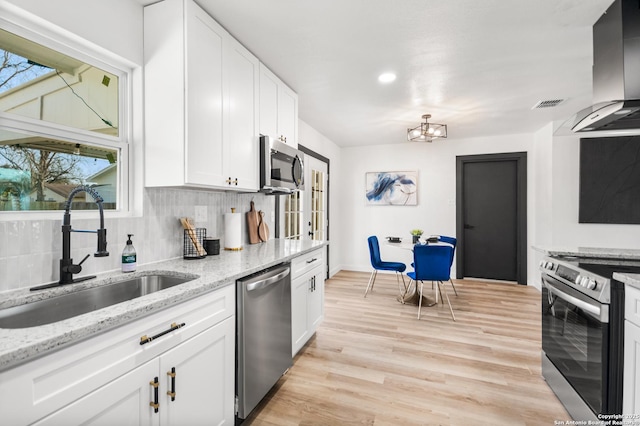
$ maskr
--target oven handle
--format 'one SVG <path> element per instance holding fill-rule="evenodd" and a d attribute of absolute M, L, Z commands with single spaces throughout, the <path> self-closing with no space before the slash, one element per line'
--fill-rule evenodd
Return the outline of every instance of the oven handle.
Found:
<path fill-rule="evenodd" d="M 595 319 L 603 323 L 608 323 L 608 310 L 606 306 L 600 307 L 577 298 L 561 290 L 551 284 L 546 280 L 544 285 L 548 288 L 549 292 L 553 294 L 581 309 L 587 313 L 592 315 Z"/>

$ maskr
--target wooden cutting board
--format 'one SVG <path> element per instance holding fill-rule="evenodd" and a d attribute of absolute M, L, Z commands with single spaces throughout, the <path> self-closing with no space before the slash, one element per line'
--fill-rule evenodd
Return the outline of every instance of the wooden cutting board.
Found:
<path fill-rule="evenodd" d="M 264 217 L 265 213 L 262 211 L 258 212 L 259 216 L 259 220 L 258 233 L 260 240 L 260 241 L 265 242 L 268 240 L 269 236 L 269 229 L 266 222 L 265 223 Z"/>
<path fill-rule="evenodd" d="M 255 209 L 254 203 L 255 202 L 251 201 L 250 206 L 250 211 L 246 213 L 247 227 L 248 232 L 249 236 L 249 240 L 250 244 L 255 244 L 261 242 L 258 230 L 260 221 L 259 213 Z"/>

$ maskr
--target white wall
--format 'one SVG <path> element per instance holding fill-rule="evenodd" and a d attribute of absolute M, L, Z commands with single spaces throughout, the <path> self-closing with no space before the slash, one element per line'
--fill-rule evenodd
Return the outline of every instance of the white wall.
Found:
<path fill-rule="evenodd" d="M 553 181 L 553 122 L 544 127 L 534 134 L 534 142 L 531 151 L 528 156 L 530 169 L 528 187 L 530 193 L 528 211 L 528 246 L 545 247 L 550 247 L 552 243 L 553 213 L 553 199 L 552 195 Z M 538 271 L 538 263 L 544 257 L 544 253 L 534 250 L 529 250 L 527 262 L 528 272 L 528 284 L 540 288 L 540 275 Z"/>
<path fill-rule="evenodd" d="M 535 135 L 522 134 L 481 138 L 436 140 L 432 143 L 401 143 L 390 145 L 342 148 L 341 175 L 340 214 L 345 218 L 341 221 L 342 265 L 343 269 L 366 271 L 371 270 L 366 240 L 369 235 L 377 235 L 380 240 L 387 236 L 400 236 L 406 240 L 410 239 L 409 231 L 414 228 L 422 228 L 426 234 L 456 235 L 456 156 L 495 153 L 531 151 Z M 365 173 L 379 171 L 418 171 L 418 206 L 365 206 Z M 382 257 L 408 263 L 412 261 L 411 252 L 381 245 Z M 529 189 L 528 213 L 531 218 L 532 193 Z M 528 180 L 532 181 L 532 168 L 528 167 Z"/>
<path fill-rule="evenodd" d="M 341 269 L 341 248 L 343 244 L 342 232 L 339 232 L 344 215 L 342 209 L 340 208 L 339 195 L 341 191 L 341 149 L 333 142 L 303 121 L 299 120 L 298 128 L 299 136 L 299 144 L 329 159 L 330 163 L 329 175 L 330 183 L 329 213 L 330 223 L 329 272 L 330 277 Z"/>

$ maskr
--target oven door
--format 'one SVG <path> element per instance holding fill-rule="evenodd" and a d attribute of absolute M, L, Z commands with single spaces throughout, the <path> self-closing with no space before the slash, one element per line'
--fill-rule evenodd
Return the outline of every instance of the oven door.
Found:
<path fill-rule="evenodd" d="M 542 272 L 542 347 L 548 358 L 595 414 L 602 413 L 603 403 L 606 386 L 606 356 L 609 329 L 608 320 L 608 306 L 586 296 L 562 282 L 560 278 L 554 277 Z"/>

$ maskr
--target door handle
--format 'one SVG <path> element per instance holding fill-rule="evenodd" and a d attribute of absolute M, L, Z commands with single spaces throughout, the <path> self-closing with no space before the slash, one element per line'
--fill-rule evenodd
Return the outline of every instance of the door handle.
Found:
<path fill-rule="evenodd" d="M 467 224 L 464 224 L 464 229 L 474 229 L 475 227 L 475 226 Z"/>

